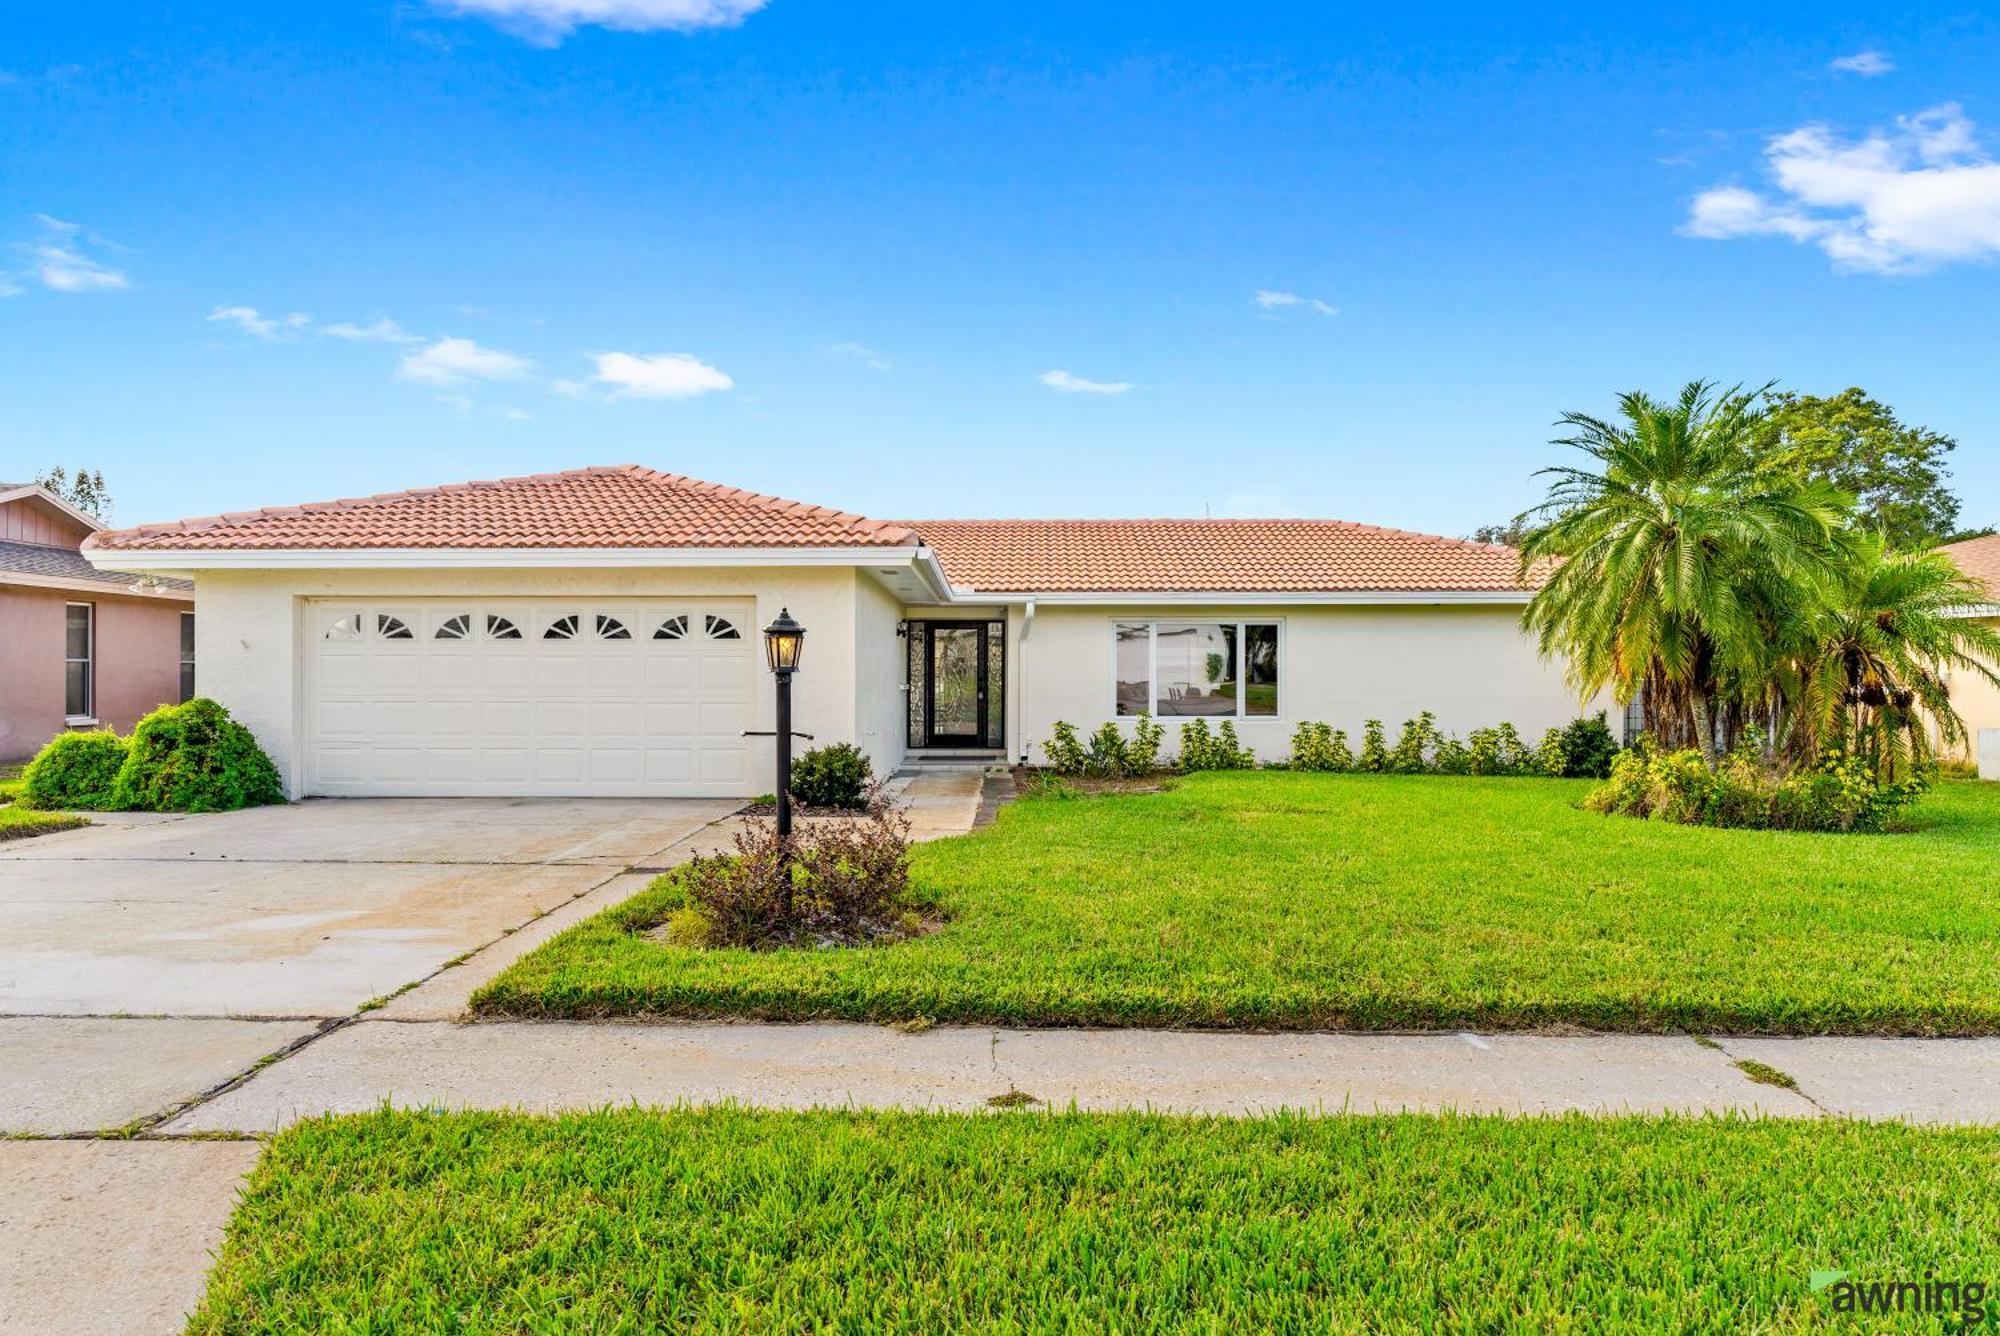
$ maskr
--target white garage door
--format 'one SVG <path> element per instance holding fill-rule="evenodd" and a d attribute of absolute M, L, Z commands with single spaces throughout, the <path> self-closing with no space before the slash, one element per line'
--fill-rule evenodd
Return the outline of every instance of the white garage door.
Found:
<path fill-rule="evenodd" d="M 328 600 L 309 603 L 306 619 L 307 792 L 331 796 L 733 796 L 747 794 L 755 644 L 751 604 L 687 601 L 514 599 L 451 601 Z"/>

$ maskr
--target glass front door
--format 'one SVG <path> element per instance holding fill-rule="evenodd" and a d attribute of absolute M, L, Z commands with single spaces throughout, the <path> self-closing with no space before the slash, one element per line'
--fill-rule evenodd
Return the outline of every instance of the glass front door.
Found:
<path fill-rule="evenodd" d="M 911 746 L 1000 748 L 1004 737 L 999 695 L 1001 659 L 1005 638 L 1005 622 L 920 622 L 910 624 Z"/>

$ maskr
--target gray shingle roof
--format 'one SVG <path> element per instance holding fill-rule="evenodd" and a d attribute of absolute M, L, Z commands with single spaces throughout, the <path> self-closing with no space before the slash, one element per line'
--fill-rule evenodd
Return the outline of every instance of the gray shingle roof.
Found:
<path fill-rule="evenodd" d="M 47 578 L 84 582 L 112 588 L 130 588 L 137 585 L 144 577 L 138 573 L 98 570 L 80 552 L 62 548 L 0 540 L 0 570 Z M 165 577 L 154 577 L 153 585 L 163 590 L 192 594 L 194 587 L 192 581 Z"/>

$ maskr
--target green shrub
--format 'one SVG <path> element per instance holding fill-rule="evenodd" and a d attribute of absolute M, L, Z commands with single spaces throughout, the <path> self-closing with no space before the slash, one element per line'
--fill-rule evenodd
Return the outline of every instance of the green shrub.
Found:
<path fill-rule="evenodd" d="M 808 807 L 857 810 L 866 806 L 874 776 L 870 758 L 853 743 L 836 743 L 807 750 L 793 762 L 790 790 L 797 802 Z"/>
<path fill-rule="evenodd" d="M 1065 721 L 1057 721 L 1053 726 L 1051 739 L 1043 746 L 1048 767 L 1060 775 L 1079 776 L 1085 773 L 1088 763 L 1088 757 L 1074 726 Z"/>
<path fill-rule="evenodd" d="M 673 873 L 686 901 L 665 923 L 665 939 L 682 946 L 737 947 L 762 950 L 790 947 L 823 948 L 897 940 L 925 930 L 922 914 L 931 907 L 911 891 L 908 874 L 908 822 L 880 803 L 860 819 L 814 822 L 781 842 L 772 819 L 755 818 L 737 835 L 731 854 L 695 857 Z"/>
<path fill-rule="evenodd" d="M 1563 777 L 1567 767 L 1567 751 L 1564 739 L 1564 731 L 1560 728 L 1549 728 L 1535 749 L 1531 761 L 1531 766 L 1534 773 L 1550 777 Z"/>
<path fill-rule="evenodd" d="M 1612 760 L 1621 750 L 1607 722 L 1603 711 L 1594 715 L 1579 717 L 1562 730 L 1564 765 L 1561 778 L 1606 778 L 1610 773 Z"/>
<path fill-rule="evenodd" d="M 1416 719 L 1405 722 L 1396 745 L 1389 757 L 1389 769 L 1397 773 L 1423 773 L 1431 769 L 1431 760 L 1443 738 L 1436 727 L 1434 714 L 1424 710 Z"/>
<path fill-rule="evenodd" d="M 198 697 L 182 704 L 158 708 L 140 721 L 131 736 L 128 753 L 114 782 L 112 805 L 120 809 L 195 812 L 231 810 L 286 801 L 275 767 L 248 729 L 233 720 L 225 709 L 213 700 Z"/>
<path fill-rule="evenodd" d="M 1363 745 L 1356 766 L 1358 770 L 1368 773 L 1381 773 L 1389 769 L 1390 759 L 1386 745 L 1382 721 L 1378 719 L 1369 719 L 1364 721 Z"/>
<path fill-rule="evenodd" d="M 1212 734 L 1206 719 L 1198 718 L 1182 725 L 1177 767 L 1184 772 L 1250 769 L 1255 765 L 1253 750 L 1242 747 L 1232 721 L 1224 720 Z"/>
<path fill-rule="evenodd" d="M 128 753 L 128 744 L 109 730 L 60 733 L 41 749 L 22 774 L 22 807 L 56 810 L 104 810 L 112 805 L 114 783 Z"/>
<path fill-rule="evenodd" d="M 1784 774 L 1764 759 L 1754 729 L 1745 744 L 1712 766 L 1694 749 L 1656 755 L 1641 744 L 1620 752 L 1611 759 L 1608 780 L 1586 797 L 1585 806 L 1602 813 L 1724 828 L 1833 832 L 1884 830 L 1898 811 L 1916 801 L 1929 786 L 1925 776 L 1894 784 L 1883 784 L 1866 761 L 1834 753 L 1812 768 Z"/>
<path fill-rule="evenodd" d="M 1129 763 L 1126 740 L 1118 725 L 1112 721 L 1106 721 L 1090 738 L 1086 753 L 1086 773 L 1096 777 L 1119 777 L 1127 773 Z"/>
<path fill-rule="evenodd" d="M 1159 768 L 1159 753 L 1164 731 L 1161 725 L 1149 716 L 1142 714 L 1136 722 L 1132 739 L 1126 745 L 1125 753 L 1127 773 L 1136 776 L 1149 775 Z"/>
<path fill-rule="evenodd" d="M 1437 773 L 1447 775 L 1465 775 L 1470 773 L 1471 767 L 1470 751 L 1464 743 L 1455 737 L 1444 737 L 1438 742 L 1433 761 L 1433 767 Z"/>
<path fill-rule="evenodd" d="M 1347 753 L 1344 735 L 1336 733 L 1324 722 L 1302 721 L 1294 732 L 1289 760 L 1290 768 L 1303 771 L 1332 773 L 1351 768 L 1352 758 Z"/>

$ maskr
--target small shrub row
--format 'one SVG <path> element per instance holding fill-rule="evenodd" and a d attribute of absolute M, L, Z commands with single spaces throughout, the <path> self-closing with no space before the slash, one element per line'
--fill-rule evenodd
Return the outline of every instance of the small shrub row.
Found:
<path fill-rule="evenodd" d="M 1381 720 L 1366 720 L 1358 755 L 1344 732 L 1319 721 L 1303 721 L 1294 732 L 1289 759 L 1270 765 L 1299 771 L 1471 775 L 1533 775 L 1569 778 L 1605 778 L 1619 749 L 1602 712 L 1547 731 L 1537 746 L 1529 747 L 1511 722 L 1473 730 L 1464 741 L 1441 733 L 1430 711 L 1405 722 L 1392 748 Z M 1147 774 L 1159 767 L 1160 725 L 1143 715 L 1129 740 L 1114 722 L 1106 722 L 1086 742 L 1070 723 L 1058 721 L 1044 750 L 1050 769 L 1062 776 L 1127 776 Z M 1207 719 L 1197 718 L 1182 725 L 1174 767 L 1183 772 L 1255 768 L 1255 752 L 1240 743 L 1233 720 L 1223 720 L 1212 732 Z"/>
<path fill-rule="evenodd" d="M 1816 766 L 1785 772 L 1764 756 L 1761 737 L 1751 729 L 1740 746 L 1710 765 L 1696 749 L 1659 753 L 1642 741 L 1613 759 L 1609 780 L 1589 794 L 1584 805 L 1601 813 L 1723 828 L 1834 832 L 1878 832 L 1889 828 L 1896 814 L 1919 799 L 1930 785 L 1925 773 L 1897 783 L 1884 783 L 1862 758 L 1836 753 L 1825 756 Z"/>
<path fill-rule="evenodd" d="M 1539 744 L 1531 749 L 1511 722 L 1473 730 L 1464 741 L 1441 733 L 1431 711 L 1405 722 L 1394 746 L 1389 745 L 1382 720 L 1365 720 L 1360 750 L 1356 754 L 1344 730 L 1335 730 L 1323 722 L 1303 721 L 1294 733 L 1288 768 L 1302 771 L 1466 775 L 1527 775 L 1570 778 L 1605 777 L 1618 747 L 1602 714 L 1581 718 L 1564 728 L 1548 730 Z"/>
<path fill-rule="evenodd" d="M 661 937 L 676 945 L 766 950 L 792 946 L 815 947 L 853 946 L 912 937 L 926 930 L 925 907 L 913 897 L 908 879 L 908 822 L 880 802 L 870 804 L 866 820 L 809 823 L 786 843 L 779 840 L 773 820 L 754 820 L 738 835 L 732 854 L 695 858 L 671 875 L 685 892 L 685 902 L 662 926 Z"/>
<path fill-rule="evenodd" d="M 128 741 L 107 730 L 59 734 L 31 761 L 23 775 L 22 806 L 58 810 L 131 810 L 197 812 L 230 810 L 286 801 L 276 768 L 249 731 L 213 700 L 197 698 L 178 705 L 160 707 L 141 720 Z"/>

